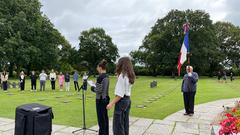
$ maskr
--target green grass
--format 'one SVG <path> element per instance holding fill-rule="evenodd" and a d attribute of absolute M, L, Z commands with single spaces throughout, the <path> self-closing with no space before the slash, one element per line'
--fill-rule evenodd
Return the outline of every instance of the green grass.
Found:
<path fill-rule="evenodd" d="M 47 88 L 45 92 L 35 92 L 37 93 L 30 92 L 30 80 L 26 80 L 26 88 L 25 92 L 21 92 L 17 89 L 11 89 L 6 93 L 1 90 L 0 93 L 0 117 L 13 118 L 15 117 L 15 108 L 20 105 L 30 103 L 38 103 L 50 106 L 53 108 L 54 115 L 55 117 L 53 121 L 54 124 L 70 125 L 71 126 L 81 127 L 82 123 L 82 105 L 81 94 L 77 95 L 74 91 L 73 81 L 71 84 L 71 96 L 67 96 L 67 94 L 65 91 L 61 92 L 58 89 L 58 84 L 56 92 L 52 92 L 50 89 L 50 83 L 48 80 L 46 84 Z M 177 111 L 183 109 L 183 101 L 181 91 L 180 92 L 181 79 L 174 80 L 167 77 L 143 77 L 141 76 L 137 79 L 132 91 L 131 101 L 132 100 L 131 116 L 142 117 L 147 118 L 162 119 L 168 115 Z M 199 80 L 197 93 L 196 98 L 196 104 L 203 103 L 220 99 L 232 98 L 239 97 L 240 93 L 240 80 L 235 80 L 234 82 L 222 83 L 218 83 L 216 79 L 212 79 L 204 77 Z M 86 108 L 87 122 L 88 127 L 97 124 L 96 114 L 95 99 L 95 94 L 88 90 L 86 94 L 87 96 Z M 113 98 L 114 84 L 115 86 L 116 78 L 111 76 L 111 81 L 110 90 L 111 98 Z M 155 79 L 158 83 L 158 87 L 154 88 L 149 88 L 149 83 Z M 160 97 L 159 99 L 150 103 L 145 103 L 150 99 L 155 98 Z M 146 105 L 146 108 L 137 108 L 137 105 Z M 113 110 L 109 111 L 109 115 L 112 116 Z M 37 88 L 39 88 L 39 81 L 37 85 Z M 68 103 L 64 103 L 64 101 L 69 101 Z M 15 82 L 18 80 L 10 80 Z M 10 92 L 13 95 L 9 95 Z"/>

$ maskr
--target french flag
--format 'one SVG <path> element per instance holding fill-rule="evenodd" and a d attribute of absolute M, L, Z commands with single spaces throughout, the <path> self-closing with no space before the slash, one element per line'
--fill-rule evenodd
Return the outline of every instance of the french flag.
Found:
<path fill-rule="evenodd" d="M 185 37 L 184 35 L 184 40 L 180 51 L 180 55 L 178 61 L 178 67 L 177 65 L 178 70 L 178 74 L 180 77 L 181 67 L 187 59 L 187 55 L 189 52 L 189 29 L 186 27 L 188 27 L 187 25 L 184 29 Z"/>

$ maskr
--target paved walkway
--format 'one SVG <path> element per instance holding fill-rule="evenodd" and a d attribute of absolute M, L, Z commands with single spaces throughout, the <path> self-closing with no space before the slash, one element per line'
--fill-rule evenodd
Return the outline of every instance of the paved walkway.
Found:
<path fill-rule="evenodd" d="M 175 113 L 167 117 L 163 120 L 157 120 L 141 118 L 131 117 L 130 120 L 130 135 L 211 135 L 211 126 L 210 124 L 213 120 L 219 113 L 223 111 L 222 105 L 229 106 L 233 106 L 236 99 L 229 99 L 227 100 L 220 100 L 199 105 L 195 106 L 195 114 L 191 117 L 187 116 L 183 116 L 184 110 Z M 14 120 L 2 118 L 0 118 L 0 135 L 14 135 Z M 53 130 L 52 135 L 73 135 L 71 132 L 79 128 L 57 125 L 53 125 Z M 74 134 L 77 135 L 96 135 L 96 132 L 87 131 L 85 132 L 81 131 Z M 110 120 L 110 132 L 112 128 L 112 120 Z M 95 126 L 90 129 L 98 129 L 98 126 Z M 112 135 L 112 131 L 110 134 Z"/>

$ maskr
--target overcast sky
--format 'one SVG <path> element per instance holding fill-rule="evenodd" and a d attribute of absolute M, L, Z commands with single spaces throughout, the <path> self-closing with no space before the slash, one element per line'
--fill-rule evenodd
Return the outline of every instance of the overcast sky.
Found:
<path fill-rule="evenodd" d="M 106 33 L 112 37 L 114 43 L 118 46 L 120 55 L 123 56 L 128 55 L 129 51 L 136 50 L 140 46 L 142 41 L 146 34 L 148 34 L 151 28 L 155 23 L 157 19 L 163 17 L 172 9 L 186 10 L 187 9 L 200 9 L 204 10 L 210 14 L 211 18 L 214 22 L 219 21 L 227 21 L 231 22 L 236 25 L 240 25 L 240 0 L 40 0 L 43 6 L 42 9 L 43 13 L 47 15 L 55 26 L 66 38 L 70 42 L 72 46 L 78 47 L 79 42 L 78 38 L 82 30 L 87 30 L 92 27 L 101 27 L 105 29 Z"/>

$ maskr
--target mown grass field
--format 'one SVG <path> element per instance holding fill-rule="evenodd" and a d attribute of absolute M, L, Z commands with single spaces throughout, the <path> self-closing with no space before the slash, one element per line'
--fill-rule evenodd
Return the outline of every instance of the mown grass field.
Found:
<path fill-rule="evenodd" d="M 37 91 L 36 93 L 30 91 L 30 80 L 26 80 L 26 88 L 25 92 L 20 92 L 19 89 L 11 89 L 7 92 L 0 91 L 0 117 L 10 118 L 14 119 L 15 115 L 15 108 L 20 105 L 30 103 L 38 103 L 50 106 L 53 108 L 54 115 L 55 117 L 53 121 L 54 124 L 68 125 L 72 126 L 81 127 L 82 125 L 82 108 L 81 91 L 78 95 L 74 90 L 73 81 L 71 83 L 70 96 L 64 91 L 60 92 L 59 90 L 58 83 L 56 86 L 56 90 L 54 93 L 50 88 L 50 81 L 48 80 L 46 84 L 46 91 L 42 92 Z M 175 80 L 169 77 L 146 77 L 140 76 L 136 81 L 135 85 L 133 86 L 131 99 L 132 101 L 131 116 L 158 119 L 162 119 L 168 115 L 177 111 L 183 109 L 183 102 L 182 95 L 180 89 L 181 83 L 181 79 L 177 79 Z M 220 83 L 214 78 L 200 77 L 198 84 L 198 88 L 196 98 L 196 104 L 203 103 L 220 99 L 233 98 L 240 96 L 240 80 L 237 79 L 232 82 L 228 81 L 228 83 Z M 95 94 L 89 90 L 86 92 L 87 98 L 86 104 L 87 126 L 89 127 L 97 124 L 95 104 Z M 111 77 L 110 94 L 111 98 L 113 98 L 114 86 L 116 81 L 116 77 Z M 150 88 L 149 85 L 152 80 L 156 80 L 158 82 L 158 86 L 155 88 Z M 112 116 L 113 110 L 109 111 L 109 115 Z M 12 82 L 16 82 L 19 80 L 9 80 Z M 39 91 L 39 81 L 37 84 L 37 88 Z M 145 108 L 138 108 L 138 106 L 142 107 L 143 104 Z"/>

